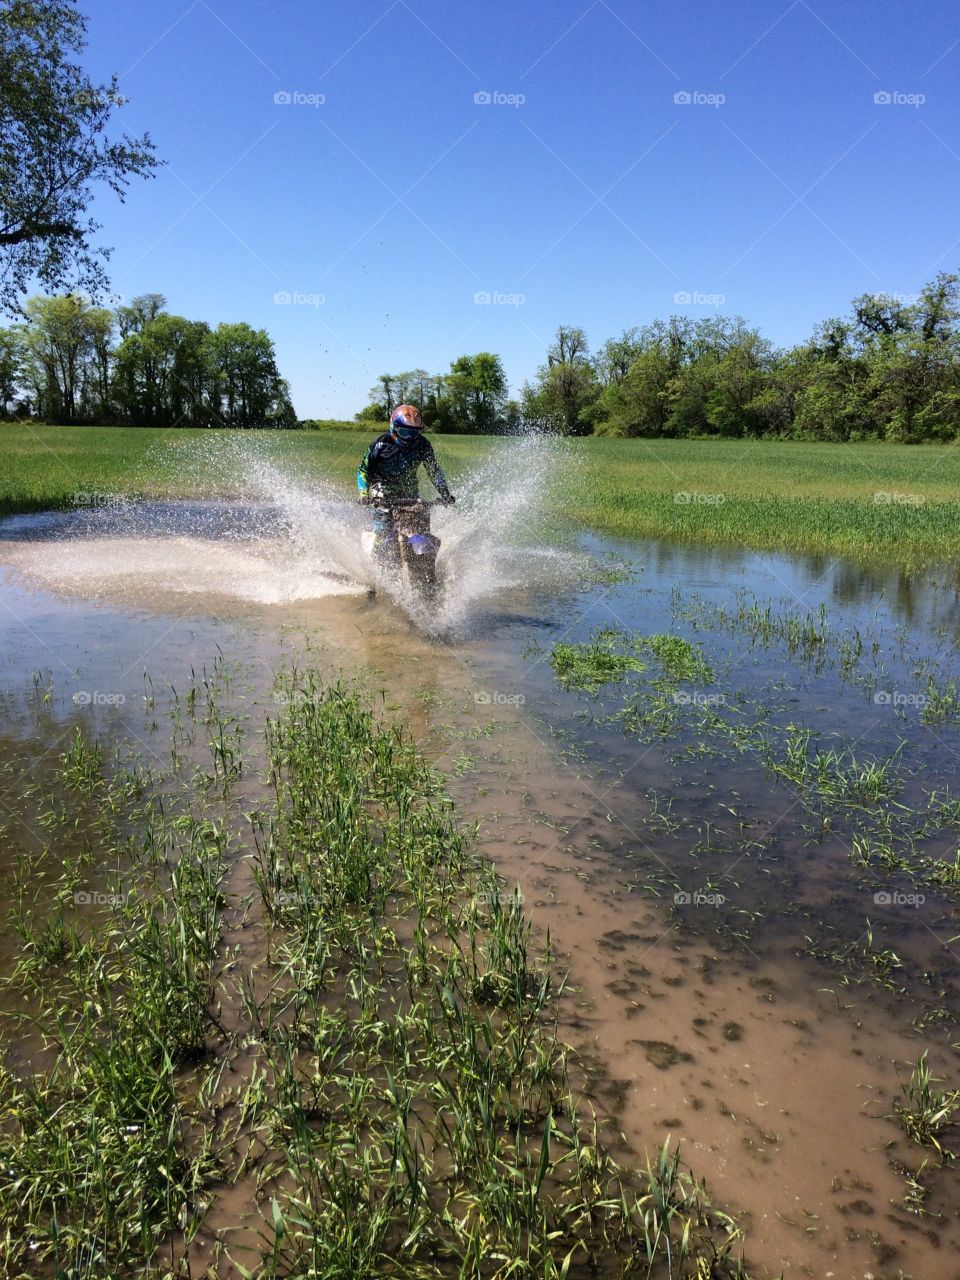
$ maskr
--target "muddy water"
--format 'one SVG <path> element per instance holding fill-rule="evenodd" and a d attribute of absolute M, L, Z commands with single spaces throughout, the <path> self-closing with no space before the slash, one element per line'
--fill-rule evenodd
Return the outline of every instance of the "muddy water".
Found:
<path fill-rule="evenodd" d="M 925 1047 L 937 1072 L 956 1085 L 960 978 L 954 898 L 928 892 L 922 905 L 882 904 L 851 870 L 847 831 L 816 831 L 796 789 L 772 778 L 756 753 L 701 751 L 695 727 L 675 741 L 638 739 L 604 720 L 604 702 L 558 690 L 545 653 L 558 639 L 584 639 L 599 625 L 681 633 L 701 642 L 728 690 L 761 702 L 777 724 L 791 718 L 855 743 L 858 754 L 883 757 L 905 741 L 907 803 L 956 772 L 957 726 L 921 726 L 914 704 L 877 703 L 870 690 L 917 691 L 920 662 L 949 673 L 960 625 L 955 583 L 946 572 L 919 583 L 833 562 L 589 542 L 592 557 L 623 556 L 635 570 L 629 581 L 594 583 L 585 557 L 530 548 L 459 601 L 456 629 L 426 637 L 393 602 L 369 595 L 362 568 L 291 543 L 288 527 L 271 510 L 202 503 L 79 517 L 30 517 L 0 523 L 0 694 L 3 716 L 0 810 L 5 854 L 40 840 L 20 799 L 24 779 L 42 779 L 78 726 L 162 764 L 167 747 L 163 711 L 177 688 L 223 653 L 237 673 L 228 696 L 252 726 L 273 707 L 272 668 L 297 660 L 362 674 L 372 691 L 382 689 L 449 780 L 463 813 L 482 819 L 481 846 L 513 884 L 571 973 L 566 1032 L 583 1051 L 611 1149 L 641 1157 L 671 1136 L 719 1201 L 744 1217 L 752 1269 L 761 1276 L 960 1277 L 960 1224 L 950 1168 L 930 1177 L 924 1218 L 905 1210 L 903 1166 L 916 1171 L 925 1153 L 907 1143 L 891 1113 L 902 1075 Z M 835 650 L 805 658 L 709 623 L 711 604 L 732 606 L 739 597 L 804 612 L 824 604 L 830 623 L 863 636 L 857 671 L 839 669 Z M 894 949 L 900 962 L 886 986 L 824 954 L 862 941 L 873 928 L 872 949 Z M 956 848 L 956 830 L 938 837 L 941 856 Z"/>

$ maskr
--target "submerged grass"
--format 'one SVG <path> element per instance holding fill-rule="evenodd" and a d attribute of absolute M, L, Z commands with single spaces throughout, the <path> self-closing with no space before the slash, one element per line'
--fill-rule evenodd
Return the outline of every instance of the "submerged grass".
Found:
<path fill-rule="evenodd" d="M 929 659 L 912 665 L 910 677 L 918 692 L 898 695 L 916 711 L 912 722 L 887 707 L 893 695 L 874 692 L 884 674 L 869 636 L 840 634 L 829 625 L 824 608 L 805 613 L 775 612 L 772 606 L 741 597 L 734 608 L 685 602 L 674 596 L 674 619 L 726 634 L 715 659 L 696 643 L 674 634 L 652 635 L 607 628 L 580 643 L 564 641 L 549 654 L 559 684 L 591 696 L 577 720 L 620 731 L 628 740 L 657 745 L 670 763 L 682 767 L 676 785 L 689 787 L 696 767 L 698 783 L 715 796 L 709 816 L 700 821 L 674 819 L 655 794 L 646 822 L 652 834 L 680 837 L 676 857 L 710 858 L 703 894 L 723 890 L 723 859 L 739 865 L 745 857 L 769 858 L 781 840 L 755 839 L 750 832 L 762 824 L 762 813 L 746 811 L 739 785 L 744 768 L 751 776 L 747 786 L 763 788 L 792 821 L 783 825 L 786 839 L 838 848 L 850 861 L 850 904 L 858 908 L 869 894 L 880 908 L 916 905 L 960 887 L 960 860 L 955 845 L 960 813 L 936 749 L 946 743 L 940 725 L 950 722 L 952 684 Z M 869 697 L 873 708 L 866 733 L 828 732 L 797 720 L 795 680 L 831 674 L 858 699 Z M 903 961 L 890 947 L 873 946 L 871 925 L 867 944 L 849 934 L 851 915 L 838 930 L 820 926 L 831 942 L 805 940 L 803 951 L 840 968 L 854 980 L 864 977 L 901 990 Z M 783 904 L 773 899 L 757 909 L 739 908 L 737 921 L 716 914 L 716 928 L 744 940 L 766 914 L 783 914 Z M 731 678 L 744 640 L 775 673 L 764 685 Z M 677 904 L 690 901 L 689 887 L 662 871 L 673 855 L 644 869 L 658 896 L 673 887 Z M 882 753 L 863 744 L 882 716 L 887 716 Z M 717 762 L 738 782 L 721 790 L 717 784 Z M 898 926 L 888 910 L 877 932 Z M 778 651 L 784 665 L 770 664 L 769 650 Z M 847 878 L 842 866 L 836 892 L 841 894 Z M 918 1016 L 939 1018 L 936 1004 Z M 829 705 L 839 694 L 820 694 Z"/>
<path fill-rule="evenodd" d="M 213 694 L 174 699 L 172 773 L 161 785 L 131 766 L 110 775 L 98 746 L 77 737 L 61 760 L 62 805 L 51 807 L 54 834 L 86 824 L 99 847 L 104 889 L 77 895 L 76 884 L 90 874 L 90 855 L 50 850 L 23 863 L 13 914 L 22 952 L 12 981 L 27 1010 L 12 1023 L 30 1054 L 8 1057 L 0 1082 L 0 1268 L 9 1277 L 187 1276 L 189 1246 L 200 1224 L 233 1242 L 236 1222 L 218 1213 L 218 1187 L 247 1187 L 260 1236 L 227 1245 L 241 1274 L 263 1280 L 362 1277 L 743 1277 L 739 1229 L 709 1198 L 670 1145 L 636 1169 L 619 1166 L 604 1148 L 601 1125 L 577 1095 L 577 1068 L 556 1032 L 563 987 L 547 939 L 536 938 L 518 892 L 506 892 L 492 866 L 475 855 L 437 773 L 357 689 L 295 673 L 281 681 L 282 712 L 266 723 L 267 797 L 249 815 L 249 866 L 264 907 L 256 964 L 228 941 L 230 830 L 240 816 L 231 789 L 241 773 L 239 738 L 227 753 Z M 188 772 L 190 737 L 209 751 L 214 770 Z M 219 821 L 196 812 L 204 804 L 221 812 Z"/>
<path fill-rule="evenodd" d="M 662 675 L 654 684 L 671 688 L 681 681 L 707 685 L 713 682 L 713 671 L 698 648 L 682 637 L 672 634 L 656 634 L 645 636 L 630 634 L 616 628 L 605 628 L 596 632 L 588 641 L 575 643 L 559 642 L 552 647 L 549 660 L 562 687 L 593 692 L 608 684 L 619 683 L 630 673 L 646 673 L 649 664 L 637 655 L 645 653 L 653 657 Z"/>
<path fill-rule="evenodd" d="M 943 1131 L 951 1125 L 953 1116 L 960 1107 L 960 1090 L 943 1091 L 935 1086 L 943 1082 L 932 1075 L 927 1059 L 928 1051 L 924 1050 L 915 1064 L 907 1081 L 900 1080 L 901 1099 L 896 1108 L 896 1113 L 905 1132 L 915 1143 L 934 1147 L 942 1159 L 952 1159 L 953 1155 L 942 1146 Z"/>
<path fill-rule="evenodd" d="M 396 730 L 378 725 L 365 701 L 346 688 L 321 690 L 309 676 L 290 687 L 285 716 L 270 726 L 271 776 L 276 802 L 259 827 L 257 876 L 268 907 L 286 927 L 283 964 L 287 979 L 254 1014 L 261 1025 L 267 1085 L 261 1110 L 294 1188 L 268 1174 L 275 1205 L 268 1275 L 360 1277 L 394 1270 L 413 1276 L 686 1275 L 699 1264 L 714 1274 L 737 1274 L 734 1223 L 711 1207 L 674 1152 L 664 1153 L 664 1163 L 633 1171 L 619 1168 L 601 1148 L 595 1127 L 580 1114 L 571 1085 L 567 1052 L 556 1036 L 558 983 L 547 948 L 538 951 L 518 892 L 505 894 L 492 868 L 473 857 L 440 780 Z"/>
<path fill-rule="evenodd" d="M 916 569 L 960 556 L 960 450 L 954 447 L 778 442 L 589 439 L 569 443 L 570 482 L 565 488 L 564 513 L 571 523 L 622 537 L 647 536 L 760 549 L 834 553 Z M 242 477 L 230 488 L 197 464 L 196 445 L 199 439 L 215 454 L 228 432 L 0 424 L 0 514 L 66 506 L 101 495 L 182 497 L 242 494 Z M 257 445 L 276 463 L 342 482 L 349 493 L 364 433 L 332 429 L 319 432 L 256 433 Z M 454 480 L 510 443 L 494 437 L 440 436 L 436 444 Z"/>
<path fill-rule="evenodd" d="M 190 1115 L 180 1087 L 181 1071 L 206 1053 L 214 968 L 220 933 L 220 887 L 225 865 L 224 834 L 208 823 L 186 820 L 167 825 L 156 812 L 135 863 L 111 892 L 70 893 L 74 869 L 67 866 L 41 909 L 35 903 L 46 876 L 42 863 L 23 867 L 13 919 L 22 942 L 21 958 L 11 980 L 32 1011 L 18 1018 L 19 1033 L 50 1066 L 22 1074 L 5 1066 L 0 1080 L 0 1260 L 5 1276 L 37 1275 L 36 1266 L 50 1266 L 60 1278 L 112 1275 L 131 1258 L 149 1262 L 174 1231 L 191 1235 L 204 1211 L 203 1186 L 211 1167 L 207 1142 L 189 1142 Z M 85 926 L 67 906 L 92 899 L 110 908 Z"/>

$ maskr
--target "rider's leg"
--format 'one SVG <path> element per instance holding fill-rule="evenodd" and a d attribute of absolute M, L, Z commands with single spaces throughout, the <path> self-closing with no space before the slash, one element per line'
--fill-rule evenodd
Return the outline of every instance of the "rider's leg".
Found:
<path fill-rule="evenodd" d="M 400 552 L 392 514 L 389 510 L 377 509 L 374 516 L 374 529 L 375 537 L 373 555 L 376 564 L 382 569 L 397 570 L 400 564 Z"/>

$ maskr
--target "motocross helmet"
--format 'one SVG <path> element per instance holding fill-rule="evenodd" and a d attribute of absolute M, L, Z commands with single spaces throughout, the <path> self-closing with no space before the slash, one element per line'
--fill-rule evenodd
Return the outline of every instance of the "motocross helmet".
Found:
<path fill-rule="evenodd" d="M 390 433 L 396 440 L 407 441 L 415 438 L 424 429 L 419 409 L 415 406 L 410 404 L 401 404 L 393 409 L 390 415 Z"/>

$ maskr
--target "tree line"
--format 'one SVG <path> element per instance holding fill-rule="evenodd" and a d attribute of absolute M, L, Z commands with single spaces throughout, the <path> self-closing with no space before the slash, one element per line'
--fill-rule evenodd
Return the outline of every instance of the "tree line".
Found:
<path fill-rule="evenodd" d="M 807 342 L 780 350 L 741 317 L 716 316 L 696 321 L 682 315 L 629 329 L 592 353 L 583 329 L 560 325 L 543 364 L 515 401 L 508 398 L 500 358 L 487 352 L 459 358 L 446 376 L 430 376 L 422 370 L 382 376 L 360 418 L 384 418 L 387 404 L 409 399 L 420 406 L 426 423 L 451 432 L 539 430 L 572 435 L 600 434 L 627 437 L 768 437 L 833 441 L 884 440 L 907 442 L 960 440 L 960 311 L 957 275 L 941 273 L 912 299 L 866 294 L 854 300 L 850 315 L 821 322 Z"/>
<path fill-rule="evenodd" d="M 33 416 L 42 420 L 68 424 L 101 423 L 159 427 L 295 427 L 297 423 L 286 381 L 279 375 L 273 344 L 266 331 L 243 323 L 220 323 L 216 327 L 166 312 L 164 296 L 153 292 L 111 310 L 75 294 L 31 297 L 23 304 L 24 322 L 0 330 L 0 396 L 3 416 Z"/>

